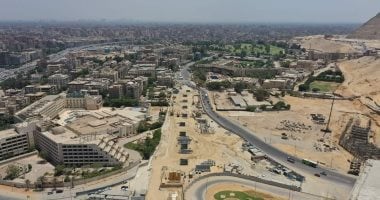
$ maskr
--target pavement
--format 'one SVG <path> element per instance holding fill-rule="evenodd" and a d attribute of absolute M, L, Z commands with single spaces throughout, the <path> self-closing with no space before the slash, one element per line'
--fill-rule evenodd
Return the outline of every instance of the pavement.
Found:
<path fill-rule="evenodd" d="M 220 184 L 228 186 L 228 184 L 234 184 L 241 185 L 250 189 L 278 196 L 296 200 L 317 200 L 322 199 L 322 197 L 305 193 L 293 191 L 269 185 L 240 178 L 227 176 L 216 176 L 200 180 L 193 185 L 190 189 L 186 191 L 185 195 L 185 199 L 192 199 L 205 200 L 207 191 L 211 188 Z"/>
<path fill-rule="evenodd" d="M 216 122 L 222 127 L 231 132 L 243 138 L 260 149 L 273 159 L 287 167 L 295 171 L 305 175 L 312 176 L 323 171 L 327 173 L 327 176 L 319 177 L 325 180 L 331 184 L 338 185 L 342 185 L 347 186 L 352 188 L 355 183 L 356 177 L 340 173 L 330 169 L 323 167 L 317 166 L 319 167 L 314 168 L 304 165 L 301 158 L 294 158 L 296 163 L 289 163 L 287 160 L 288 157 L 293 157 L 293 156 L 274 147 L 258 138 L 252 131 L 236 122 L 226 118 L 220 115 L 212 109 L 211 103 L 207 93 L 207 90 L 203 88 L 199 88 L 200 95 L 202 103 L 204 110 L 208 116 Z M 191 65 L 187 65 L 181 68 L 181 72 L 183 79 L 181 82 L 187 85 L 191 85 L 192 84 L 189 78 L 191 76 L 187 75 L 189 66 Z"/>

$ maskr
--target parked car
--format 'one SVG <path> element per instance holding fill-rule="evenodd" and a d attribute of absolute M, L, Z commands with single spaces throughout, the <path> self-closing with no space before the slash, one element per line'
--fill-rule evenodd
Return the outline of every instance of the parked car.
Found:
<path fill-rule="evenodd" d="M 327 176 L 327 173 L 324 171 L 319 174 L 326 176 Z"/>
<path fill-rule="evenodd" d="M 320 174 L 317 173 L 313 175 L 317 176 L 315 177 L 320 177 Z"/>

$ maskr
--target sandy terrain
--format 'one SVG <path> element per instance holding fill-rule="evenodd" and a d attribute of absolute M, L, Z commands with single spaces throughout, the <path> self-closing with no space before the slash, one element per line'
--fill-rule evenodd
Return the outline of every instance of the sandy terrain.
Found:
<path fill-rule="evenodd" d="M 380 103 L 380 83 L 379 85 L 380 79 L 380 58 L 372 57 L 363 57 L 359 59 L 351 60 L 342 62 L 338 64 L 343 73 L 345 77 L 345 82 L 340 86 L 336 92 L 345 96 L 353 96 L 351 95 L 360 96 L 370 96 L 375 100 Z"/>
<path fill-rule="evenodd" d="M 207 119 L 214 131 L 214 134 L 201 134 L 194 119 L 190 117 L 187 118 L 177 117 L 176 113 L 187 112 L 191 116 L 192 110 L 197 110 L 196 106 L 192 105 L 192 99 L 194 94 L 197 94 L 193 91 L 187 93 L 184 87 L 176 97 L 174 105 L 174 115 L 172 116 L 168 115 L 167 120 L 163 127 L 163 132 L 160 144 L 152 159 L 151 177 L 148 190 L 147 199 L 161 199 L 165 200 L 169 197 L 170 193 L 176 191 L 181 194 L 180 188 L 159 189 L 163 175 L 163 168 L 167 168 L 170 171 L 179 171 L 187 174 L 193 171 L 196 165 L 211 158 L 216 162 L 216 166 L 211 169 L 213 172 L 222 171 L 223 169 L 223 165 L 232 162 L 243 162 L 244 158 L 237 153 L 241 151 L 242 139 L 232 134 L 226 134 L 226 131 L 217 126 L 215 122 L 212 122 L 207 116 L 203 114 L 202 117 Z M 179 147 L 177 140 L 180 131 L 185 131 L 192 140 L 190 146 L 193 152 L 189 154 L 178 154 L 180 146 Z M 188 166 L 180 166 L 179 161 L 181 158 L 188 159 Z M 179 126 L 179 122 L 184 122 L 187 124 L 183 127 Z M 190 181 L 187 177 L 184 181 L 185 184 Z M 183 109 L 184 104 L 188 106 L 188 109 Z M 182 94 L 187 94 L 189 97 L 183 97 Z M 183 102 L 184 98 L 188 100 L 188 102 Z"/>
<path fill-rule="evenodd" d="M 11 198 L 16 200 L 17 199 L 22 199 L 37 200 L 41 199 L 41 197 L 39 193 L 36 193 L 31 190 L 25 191 L 27 190 L 23 189 L 12 187 L 1 185 L 0 186 L 1 195 L 0 193 L 0 199 L 5 198 Z"/>
<path fill-rule="evenodd" d="M 357 117 L 368 118 L 362 115 L 362 111 L 360 107 L 359 108 L 353 107 L 353 102 L 346 100 L 335 101 L 330 127 L 332 134 L 325 134 L 321 131 L 326 125 L 315 124 L 311 119 L 310 114 L 315 113 L 323 114 L 327 119 L 332 100 L 298 98 L 289 96 L 286 96 L 284 100 L 292 106 L 290 111 L 253 113 L 240 111 L 219 112 L 220 113 L 244 124 L 265 141 L 284 151 L 288 152 L 302 158 L 306 158 L 318 161 L 325 164 L 325 166 L 340 170 L 346 172 L 349 166 L 347 159 L 352 159 L 351 155 L 338 145 L 339 137 L 345 127 L 348 120 L 352 117 Z M 281 121 L 286 120 L 293 122 L 304 124 L 306 128 L 299 131 L 282 130 L 276 129 L 281 127 Z M 319 151 L 315 146 L 324 144 L 316 140 L 323 138 L 325 143 L 337 149 L 330 152 Z M 286 133 L 290 139 L 287 140 L 281 139 L 281 133 Z"/>
<path fill-rule="evenodd" d="M 327 52 L 336 53 L 336 52 L 343 53 L 349 53 L 358 51 L 353 47 L 353 46 L 348 43 L 344 42 L 329 40 L 323 38 L 325 37 L 321 36 L 306 36 L 308 37 L 304 37 L 299 41 L 302 47 L 303 48 L 308 49 L 312 49 L 323 52 Z"/>
<path fill-rule="evenodd" d="M 248 194 L 255 194 L 265 198 L 265 200 L 285 200 L 285 198 L 277 197 L 264 193 L 263 191 L 257 190 L 256 191 L 251 188 L 247 187 L 243 185 L 235 184 L 221 184 L 210 187 L 207 191 L 206 196 L 206 200 L 213 200 L 215 199 L 214 196 L 218 192 L 227 190 L 236 191 L 246 192 Z"/>

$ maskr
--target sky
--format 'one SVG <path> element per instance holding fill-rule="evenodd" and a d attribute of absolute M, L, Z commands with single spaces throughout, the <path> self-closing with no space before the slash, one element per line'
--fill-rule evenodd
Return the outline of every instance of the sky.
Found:
<path fill-rule="evenodd" d="M 143 22 L 173 22 L 218 23 L 319 23 L 363 23 L 380 12 L 380 0 L 0 0 L 0 21 L 24 20 L 28 21 L 49 20 L 69 21 L 86 20 L 103 20 L 112 21 L 119 20 Z"/>

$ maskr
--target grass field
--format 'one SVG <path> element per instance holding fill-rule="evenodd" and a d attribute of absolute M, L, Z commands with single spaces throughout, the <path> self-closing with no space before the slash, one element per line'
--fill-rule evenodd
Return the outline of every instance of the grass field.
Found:
<path fill-rule="evenodd" d="M 265 45 L 255 45 L 253 48 L 252 44 L 242 43 L 239 48 L 235 48 L 237 47 L 233 45 L 226 45 L 225 48 L 232 53 L 238 53 L 238 54 L 243 50 L 245 50 L 246 51 L 248 55 L 254 55 L 258 53 L 262 54 L 266 54 L 267 53 L 265 47 Z M 284 49 L 281 48 L 276 46 L 270 45 L 270 50 L 269 54 L 272 55 L 276 55 L 280 54 L 281 50 L 283 53 Z"/>
<path fill-rule="evenodd" d="M 227 199 L 234 200 L 263 200 L 265 199 L 258 196 L 252 195 L 253 196 L 246 194 L 248 193 L 236 191 L 222 191 L 215 194 L 214 197 L 217 200 L 223 200 Z"/>
<path fill-rule="evenodd" d="M 317 81 L 313 81 L 310 85 L 310 89 L 311 91 L 315 88 L 319 89 L 320 92 L 331 92 L 335 91 L 340 84 L 339 83 L 331 82 Z"/>

